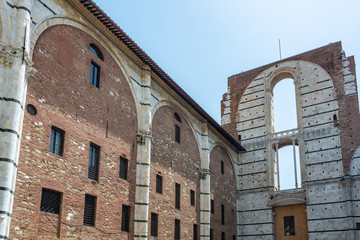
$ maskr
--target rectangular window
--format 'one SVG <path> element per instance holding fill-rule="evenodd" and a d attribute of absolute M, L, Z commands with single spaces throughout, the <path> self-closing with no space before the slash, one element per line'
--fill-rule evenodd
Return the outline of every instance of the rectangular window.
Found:
<path fill-rule="evenodd" d="M 90 143 L 89 159 L 88 178 L 95 181 L 98 181 L 99 161 L 100 153 L 100 147 L 92 143 Z"/>
<path fill-rule="evenodd" d="M 222 240 L 225 240 L 225 232 L 222 232 L 221 237 Z"/>
<path fill-rule="evenodd" d="M 98 65 L 93 61 L 91 61 L 90 76 L 90 83 L 96 87 L 99 88 L 100 76 L 100 66 Z"/>
<path fill-rule="evenodd" d="M 210 240 L 213 240 L 213 229 L 210 229 Z"/>
<path fill-rule="evenodd" d="M 60 214 L 61 196 L 62 194 L 59 192 L 47 189 L 42 189 L 41 202 L 40 211 L 56 214 Z"/>
<path fill-rule="evenodd" d="M 221 221 L 222 225 L 225 225 L 225 206 L 223 205 L 221 205 Z"/>
<path fill-rule="evenodd" d="M 156 177 L 156 192 L 160 194 L 162 194 L 163 177 L 162 176 L 157 174 Z"/>
<path fill-rule="evenodd" d="M 221 174 L 224 174 L 224 163 L 221 159 Z"/>
<path fill-rule="evenodd" d="M 180 184 L 176 183 L 175 186 L 175 208 L 180 209 Z"/>
<path fill-rule="evenodd" d="M 180 143 L 180 127 L 176 125 L 175 126 L 175 141 L 179 143 Z"/>
<path fill-rule="evenodd" d="M 51 130 L 51 134 L 50 147 L 49 152 L 57 155 L 62 156 L 63 152 L 64 133 L 64 131 L 58 128 L 54 127 L 52 127 Z"/>
<path fill-rule="evenodd" d="M 127 180 L 128 170 L 128 160 L 126 158 L 120 157 L 120 163 L 119 178 L 126 180 Z"/>
<path fill-rule="evenodd" d="M 129 232 L 130 228 L 130 210 L 131 210 L 130 206 L 124 205 L 122 205 L 122 218 L 121 227 L 121 231 L 125 232 Z"/>
<path fill-rule="evenodd" d="M 84 219 L 83 224 L 89 226 L 95 226 L 95 222 L 96 204 L 96 197 L 91 195 L 86 194 L 85 197 L 84 217 Z"/>
<path fill-rule="evenodd" d="M 211 213 L 214 214 L 214 201 L 215 200 L 211 199 Z"/>
<path fill-rule="evenodd" d="M 235 238 L 235 235 L 233 235 L 233 240 L 237 240 Z"/>
<path fill-rule="evenodd" d="M 197 240 L 198 238 L 198 226 L 199 225 L 195 224 L 193 226 L 193 240 Z"/>
<path fill-rule="evenodd" d="M 152 213 L 151 214 L 151 236 L 153 236 L 157 237 L 158 235 L 158 214 Z"/>
<path fill-rule="evenodd" d="M 195 191 L 191 190 L 190 191 L 190 202 L 191 206 L 195 206 Z"/>
<path fill-rule="evenodd" d="M 174 240 L 180 240 L 180 221 L 179 219 L 175 219 L 175 229 Z"/>
<path fill-rule="evenodd" d="M 284 219 L 284 230 L 285 236 L 290 236 L 295 235 L 295 229 L 294 216 L 285 216 Z"/>

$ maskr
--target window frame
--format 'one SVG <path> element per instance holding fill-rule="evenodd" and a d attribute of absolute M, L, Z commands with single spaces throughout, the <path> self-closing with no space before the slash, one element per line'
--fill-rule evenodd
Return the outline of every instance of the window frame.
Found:
<path fill-rule="evenodd" d="M 179 125 L 175 124 L 175 141 L 178 143 L 180 143 L 181 139 L 181 136 L 180 138 L 181 134 L 181 130 Z"/>
<path fill-rule="evenodd" d="M 158 174 L 156 174 L 156 193 L 163 194 L 163 176 Z"/>
<path fill-rule="evenodd" d="M 60 215 L 61 214 L 62 198 L 62 192 L 61 192 L 54 190 L 46 188 L 42 188 L 41 198 L 40 207 L 40 211 L 42 212 L 54 214 Z M 43 205 L 45 205 L 45 194 L 46 192 L 50 194 L 50 193 L 55 195 L 56 194 L 58 198 L 58 200 L 56 204 L 57 205 L 55 211 L 50 211 L 46 208 L 49 208 Z"/>
<path fill-rule="evenodd" d="M 175 208 L 180 210 L 181 208 L 181 185 L 179 183 L 175 183 Z"/>
<path fill-rule="evenodd" d="M 284 221 L 284 236 L 294 236 L 296 235 L 295 222 L 295 217 L 293 216 L 285 216 L 283 217 Z M 289 228 L 287 230 L 287 224 Z"/>
<path fill-rule="evenodd" d="M 128 179 L 128 172 L 129 160 L 127 158 L 120 156 L 119 165 L 119 178 L 127 181 Z"/>
<path fill-rule="evenodd" d="M 99 178 L 99 173 L 100 157 L 100 153 L 101 147 L 91 142 L 90 141 L 89 153 L 88 172 L 88 179 L 92 181 L 98 182 Z M 96 157 L 93 156 L 93 150 L 94 148 L 97 152 L 97 157 L 96 159 L 92 159 Z M 94 178 L 92 178 L 92 175 L 94 171 L 95 173 Z M 95 166 L 91 166 L 91 163 L 95 163 Z M 91 168 L 94 167 L 94 169 Z"/>
<path fill-rule="evenodd" d="M 84 214 L 83 219 L 83 225 L 93 227 L 95 227 L 96 221 L 96 215 L 97 201 L 97 197 L 89 194 L 85 194 Z M 90 201 L 93 201 L 93 205 L 92 206 L 88 204 L 91 204 Z M 91 222 L 87 222 L 87 221 L 90 217 Z M 89 216 L 89 211 L 91 211 L 91 213 Z"/>
<path fill-rule="evenodd" d="M 63 156 L 64 149 L 64 145 L 65 131 L 57 127 L 53 126 L 51 128 L 50 144 L 49 148 L 49 152 L 55 155 L 59 156 Z M 57 149 L 57 144 L 60 146 Z M 57 141 L 58 141 L 60 142 L 57 143 Z M 61 138 L 60 139 L 60 140 L 57 139 Z"/>
<path fill-rule="evenodd" d="M 100 87 L 100 82 L 101 66 L 98 64 L 93 60 L 91 60 L 90 67 L 90 84 L 94 86 L 99 89 Z M 94 68 L 95 69 L 97 70 L 95 74 L 94 72 Z M 95 75 L 96 73 L 96 77 Z"/>
<path fill-rule="evenodd" d="M 151 217 L 150 230 L 150 235 L 154 237 L 158 237 L 158 216 L 160 216 L 156 213 L 151 213 Z"/>
<path fill-rule="evenodd" d="M 191 189 L 190 190 L 190 204 L 191 206 L 195 206 L 195 191 Z"/>
<path fill-rule="evenodd" d="M 121 223 L 121 231 L 124 232 L 130 232 L 130 228 L 131 214 L 131 206 L 122 204 L 122 208 Z"/>
<path fill-rule="evenodd" d="M 180 240 L 181 236 L 181 223 L 180 219 L 175 219 L 174 230 L 174 240 Z"/>

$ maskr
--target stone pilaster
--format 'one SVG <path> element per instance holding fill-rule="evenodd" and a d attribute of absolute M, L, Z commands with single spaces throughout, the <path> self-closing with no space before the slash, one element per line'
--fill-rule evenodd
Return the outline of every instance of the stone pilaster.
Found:
<path fill-rule="evenodd" d="M 201 158 L 200 181 L 200 240 L 210 240 L 210 168 L 209 170 L 210 162 L 210 151 L 209 147 L 208 134 L 207 124 L 206 122 L 202 124 L 202 131 Z"/>
<path fill-rule="evenodd" d="M 0 47 L 0 77 L 1 81 L 0 88 L 0 239 L 8 239 L 10 226 L 13 203 L 20 146 L 23 119 L 27 86 L 27 77 L 31 76 L 34 71 L 31 67 L 32 63 L 28 55 L 30 42 L 30 19 L 33 0 L 22 0 L 20 1 L 14 1 L 14 17 L 11 26 L 12 32 L 6 33 L 12 35 L 7 43 Z"/>
<path fill-rule="evenodd" d="M 150 102 L 151 98 L 151 72 L 149 66 L 143 68 L 142 85 L 140 104 L 140 110 L 138 118 L 139 124 L 137 139 L 137 157 L 136 180 L 135 205 L 134 224 L 134 239 L 148 239 L 148 223 L 149 201 L 150 166 L 151 148 L 151 106 Z"/>

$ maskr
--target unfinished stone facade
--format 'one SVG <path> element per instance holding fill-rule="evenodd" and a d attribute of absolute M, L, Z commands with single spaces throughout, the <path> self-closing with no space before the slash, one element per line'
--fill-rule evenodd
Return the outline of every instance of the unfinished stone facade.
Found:
<path fill-rule="evenodd" d="M 360 215 L 358 205 L 360 142 L 359 114 L 354 57 L 346 57 L 339 42 L 231 77 L 228 83 L 229 89 L 222 102 L 222 128 L 193 100 L 130 38 L 90 0 L 7 0 L 0 2 L 0 83 L 0 239 L 245 239 L 280 239 L 284 229 L 283 217 L 292 214 L 296 222 L 297 239 L 359 239 L 357 231 Z M 285 78 L 293 78 L 296 87 L 298 128 L 278 133 L 273 131 L 272 92 L 274 85 Z M 279 190 L 277 150 L 286 145 L 297 145 L 300 149 L 302 187 L 285 191 Z M 44 196 L 50 192 L 59 197 L 58 209 L 49 212 L 44 206 Z"/>
<path fill-rule="evenodd" d="M 222 108 L 222 126 L 235 137 L 239 139 L 247 151 L 240 154 L 238 165 L 239 170 L 237 183 L 238 191 L 237 209 L 238 235 L 239 239 L 273 239 L 274 235 L 279 236 L 275 229 L 281 230 L 284 237 L 284 228 L 277 225 L 285 222 L 274 221 L 275 209 L 281 206 L 287 206 L 288 215 L 297 217 L 299 211 L 288 208 L 291 206 L 306 209 L 307 218 L 301 221 L 297 221 L 295 225 L 307 226 L 308 239 L 358 239 L 357 223 L 359 222 L 357 189 L 358 173 L 356 169 L 357 149 L 360 143 L 359 126 L 359 110 L 355 74 L 354 57 L 346 57 L 339 42 L 333 44 L 230 77 L 228 81 L 228 93 L 224 94 Z M 293 79 L 295 87 L 297 118 L 297 128 L 274 133 L 273 110 L 273 89 L 278 82 L 287 78 Z M 298 145 L 300 154 L 301 183 L 298 188 L 282 191 L 280 187 L 278 161 L 278 149 L 290 145 Z"/>

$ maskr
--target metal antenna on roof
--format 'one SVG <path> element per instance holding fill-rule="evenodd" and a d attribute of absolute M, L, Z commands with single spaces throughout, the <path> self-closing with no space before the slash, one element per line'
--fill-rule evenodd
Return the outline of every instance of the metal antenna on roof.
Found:
<path fill-rule="evenodd" d="M 279 49 L 280 61 L 281 59 L 281 43 L 279 38 Z"/>

